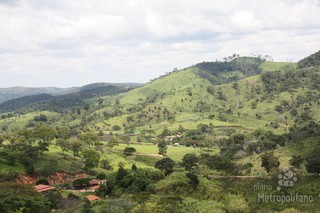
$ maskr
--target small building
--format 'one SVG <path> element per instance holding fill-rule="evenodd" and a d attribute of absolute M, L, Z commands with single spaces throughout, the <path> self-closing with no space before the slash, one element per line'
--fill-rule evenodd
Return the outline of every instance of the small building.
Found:
<path fill-rule="evenodd" d="M 45 193 L 52 190 L 55 190 L 56 188 L 52 186 L 48 185 L 39 184 L 39 185 L 34 186 L 35 191 L 41 193 Z"/>
<path fill-rule="evenodd" d="M 99 186 L 101 185 L 97 185 L 90 187 L 91 188 L 87 191 L 94 192 L 101 187 Z"/>
<path fill-rule="evenodd" d="M 101 200 L 101 198 L 97 196 L 93 195 L 89 195 L 86 197 L 91 203 L 92 201 Z"/>
<path fill-rule="evenodd" d="M 91 179 L 93 180 L 89 181 L 90 186 L 102 185 L 106 185 L 106 179 Z"/>
<path fill-rule="evenodd" d="M 178 135 L 173 135 L 167 136 L 163 139 L 166 141 L 172 142 L 175 138 L 181 138 L 181 134 L 176 134 Z"/>

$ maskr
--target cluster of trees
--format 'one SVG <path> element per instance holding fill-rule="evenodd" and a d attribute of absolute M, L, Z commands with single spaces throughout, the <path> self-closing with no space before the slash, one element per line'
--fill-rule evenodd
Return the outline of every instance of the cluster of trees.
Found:
<path fill-rule="evenodd" d="M 304 69 L 292 70 L 284 72 L 278 71 L 269 72 L 265 72 L 261 74 L 261 78 L 263 85 L 264 93 L 266 97 L 271 95 L 278 94 L 285 91 L 289 91 L 296 88 L 302 87 L 306 87 L 312 89 L 319 89 L 320 77 L 319 70 L 316 68 L 310 68 L 308 69 Z M 308 84 L 305 83 L 308 82 Z"/>
<path fill-rule="evenodd" d="M 35 170 L 34 164 L 43 158 L 45 152 L 49 151 L 49 145 L 55 141 L 55 144 L 60 147 L 65 159 L 67 151 L 72 151 L 74 156 L 80 156 L 80 152 L 85 166 L 84 169 L 88 170 L 99 165 L 100 161 L 100 153 L 94 149 L 98 149 L 101 145 L 98 135 L 93 132 L 88 132 L 82 133 L 76 130 L 71 129 L 67 127 L 60 127 L 54 128 L 47 125 L 41 125 L 34 128 L 25 129 L 26 128 L 19 130 L 5 133 L 0 135 L 0 145 L 4 148 L 1 152 L 1 158 L 5 160 L 10 164 L 14 165 L 18 162 L 24 166 L 28 174 L 33 174 Z M 111 169 L 108 162 L 101 162 L 101 165 L 106 168 Z M 5 144 L 4 141 L 8 141 Z M 52 161 L 52 167 L 54 162 Z"/>
<path fill-rule="evenodd" d="M 4 149 L 1 154 L 1 157 L 6 160 L 11 164 L 15 164 L 16 161 L 18 161 L 24 165 L 28 173 L 34 173 L 34 168 L 33 163 L 37 160 L 42 156 L 44 152 L 48 151 L 48 147 L 50 143 L 55 137 L 55 129 L 49 126 L 43 125 L 45 126 L 39 126 L 33 129 L 23 129 L 9 133 L 2 134 L 1 138 L 1 142 L 8 141 L 8 144 L 2 144 Z"/>
<path fill-rule="evenodd" d="M 119 163 L 119 169 L 115 172 L 113 172 L 107 175 L 107 181 L 106 185 L 101 185 L 99 189 L 97 190 L 96 194 L 99 196 L 104 197 L 107 195 L 119 196 L 125 193 L 131 194 L 145 192 L 152 192 L 153 188 L 153 184 L 154 184 L 165 177 L 162 172 L 154 170 L 137 168 L 134 163 L 132 166 L 132 169 L 125 169 L 121 163 Z"/>
<path fill-rule="evenodd" d="M 126 123 L 125 121 L 124 125 L 129 127 L 136 126 L 143 126 L 147 124 L 153 123 L 157 123 L 166 120 L 171 122 L 175 121 L 175 112 L 172 112 L 165 107 L 159 106 L 154 106 L 154 107 L 144 110 L 140 111 L 136 114 L 127 116 Z"/>
<path fill-rule="evenodd" d="M 198 74 L 203 78 L 207 79 L 214 84 L 219 84 L 226 83 L 237 80 L 257 74 L 261 72 L 261 70 L 259 67 L 261 63 L 265 61 L 265 58 L 261 57 L 238 57 L 236 53 L 232 56 L 228 57 L 223 61 L 207 62 L 203 62 L 196 65 L 199 70 Z"/>
<path fill-rule="evenodd" d="M 314 66 L 319 66 L 320 64 L 320 51 L 317 52 L 299 61 L 297 65 L 298 68 L 304 68 Z"/>
<path fill-rule="evenodd" d="M 320 153 L 320 147 L 317 147 L 308 155 L 304 159 L 302 156 L 298 155 L 293 155 L 289 161 L 290 165 L 296 169 L 301 170 L 303 164 L 305 167 L 307 172 L 311 174 L 318 175 L 320 174 L 320 157 L 319 159 Z M 275 170 L 276 172 L 277 173 L 280 162 L 278 158 L 274 156 L 272 152 L 264 154 L 261 158 L 261 166 L 269 173 Z"/>
<path fill-rule="evenodd" d="M 67 197 L 63 198 L 59 191 L 51 191 L 43 195 L 35 191 L 31 185 L 21 184 L 9 182 L 4 183 L 0 183 L 0 212 L 6 213 L 13 212 L 36 213 L 47 213 L 52 212 L 53 209 L 68 209 L 70 210 L 77 207 L 80 204 L 81 200 L 79 197 L 71 193 L 69 193 Z"/>
<path fill-rule="evenodd" d="M 214 127 L 212 123 L 208 124 L 204 124 L 200 123 L 195 130 L 190 130 L 186 129 L 181 125 L 180 125 L 178 130 L 174 131 L 170 131 L 169 129 L 164 129 L 158 136 L 162 141 L 166 139 L 167 136 L 171 136 L 173 140 L 167 141 L 167 145 L 169 143 L 173 144 L 174 143 L 178 143 L 181 145 L 197 147 L 212 147 L 214 143 L 213 144 L 214 131 Z M 162 144 L 166 142 L 160 142 Z"/>

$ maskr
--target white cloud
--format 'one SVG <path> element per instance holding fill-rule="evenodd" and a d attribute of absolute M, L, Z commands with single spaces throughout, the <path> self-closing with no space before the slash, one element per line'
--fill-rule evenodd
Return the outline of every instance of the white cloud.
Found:
<path fill-rule="evenodd" d="M 132 81 L 145 82 L 176 67 L 181 68 L 206 60 L 220 59 L 233 53 L 238 53 L 242 55 L 259 54 L 269 54 L 276 60 L 292 60 L 296 61 L 318 50 L 320 43 L 320 9 L 318 0 L 291 0 L 277 1 L 231 0 L 227 2 L 220 0 L 202 0 L 198 1 L 186 0 L 155 0 L 151 1 L 143 0 L 80 0 L 76 2 L 69 0 L 18 0 L 12 1 L 0 0 L 0 87 L 19 85 L 26 86 L 66 86 L 79 85 L 99 81 L 126 82 Z"/>

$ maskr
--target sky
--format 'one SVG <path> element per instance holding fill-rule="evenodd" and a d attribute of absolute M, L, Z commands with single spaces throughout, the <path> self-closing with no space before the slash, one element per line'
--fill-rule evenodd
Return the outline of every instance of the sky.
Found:
<path fill-rule="evenodd" d="M 24 86 L 43 87 L 51 86 L 62 87 L 79 86 L 96 82 L 146 82 L 176 68 L 181 69 L 203 61 L 213 61 L 236 53 L 242 56 L 249 56 L 253 54 L 271 55 L 274 61 L 297 61 L 319 50 L 320 46 L 320 0 L 195 0 L 41 0 L 0 0 L 0 87 Z"/>

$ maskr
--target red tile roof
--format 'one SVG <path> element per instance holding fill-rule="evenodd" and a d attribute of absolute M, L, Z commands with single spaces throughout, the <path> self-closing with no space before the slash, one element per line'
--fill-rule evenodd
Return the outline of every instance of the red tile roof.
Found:
<path fill-rule="evenodd" d="M 90 187 L 90 189 L 95 190 L 101 187 L 99 186 L 101 185 L 98 185 Z"/>
<path fill-rule="evenodd" d="M 38 192 L 43 192 L 51 190 L 54 190 L 55 188 L 55 187 L 47 185 L 40 184 L 35 186 L 34 185 L 34 189 Z"/>
<path fill-rule="evenodd" d="M 104 179 L 99 180 L 101 179 L 94 179 L 90 181 L 89 180 L 89 184 L 94 185 L 98 185 L 99 183 L 103 183 L 107 181 Z"/>
<path fill-rule="evenodd" d="M 101 198 L 94 195 L 88 195 L 86 198 L 90 201 L 101 200 Z"/>
<path fill-rule="evenodd" d="M 89 184 L 93 185 L 98 184 L 99 184 L 99 180 L 95 179 L 94 179 L 90 181 L 89 180 Z"/>

